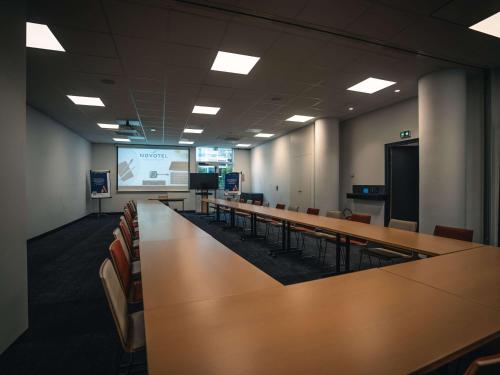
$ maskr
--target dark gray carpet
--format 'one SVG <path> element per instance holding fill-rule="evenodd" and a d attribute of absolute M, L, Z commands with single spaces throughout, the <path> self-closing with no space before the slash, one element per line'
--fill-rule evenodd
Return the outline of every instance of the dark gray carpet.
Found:
<path fill-rule="evenodd" d="M 0 356 L 0 375 L 41 374 L 116 374 L 121 360 L 126 361 L 121 348 L 98 274 L 100 264 L 108 255 L 108 246 L 113 239 L 112 231 L 118 224 L 119 215 L 107 215 L 99 218 L 92 216 L 85 218 L 54 233 L 28 243 L 29 325 L 29 329 Z"/>
<path fill-rule="evenodd" d="M 318 249 L 317 240 L 306 237 L 305 242 L 305 249 L 301 254 L 297 253 L 283 254 L 274 257 L 267 255 L 273 246 L 272 242 L 277 240 L 277 231 L 272 232 L 268 240 L 241 240 L 242 231 L 227 230 L 224 224 L 216 223 L 211 223 L 211 217 L 194 213 L 184 213 L 185 217 L 242 257 L 283 284 L 288 285 L 330 276 L 335 272 L 335 244 L 328 244 L 325 264 L 318 260 Z M 351 246 L 351 270 L 358 270 L 360 254 L 359 248 Z M 366 269 L 370 267 L 369 259 L 365 255 L 360 269 Z M 259 233 L 264 235 L 265 225 L 259 224 Z M 296 245 L 296 236 L 292 232 L 292 246 Z M 375 259 L 373 265 L 380 265 Z"/>

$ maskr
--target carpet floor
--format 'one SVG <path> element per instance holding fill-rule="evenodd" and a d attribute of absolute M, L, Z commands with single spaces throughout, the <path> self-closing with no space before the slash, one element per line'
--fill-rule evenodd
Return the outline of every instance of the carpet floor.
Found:
<path fill-rule="evenodd" d="M 0 375 L 45 374 L 117 374 L 121 361 L 127 361 L 123 354 L 98 273 L 101 263 L 108 255 L 108 247 L 113 239 L 112 230 L 118 226 L 119 215 L 106 215 L 101 217 L 89 216 L 58 231 L 28 242 L 29 329 L 0 356 Z"/>
<path fill-rule="evenodd" d="M 219 241 L 248 261 L 284 285 L 298 283 L 334 275 L 335 271 L 334 267 L 336 254 L 335 244 L 328 244 L 324 263 L 318 259 L 318 240 L 306 236 L 302 253 L 281 254 L 274 257 L 269 255 L 269 251 L 277 247 L 272 243 L 277 241 L 278 230 L 271 231 L 268 240 L 241 240 L 242 231 L 234 230 L 228 230 L 224 224 L 210 222 L 214 218 L 194 213 L 183 213 L 186 218 L 210 234 Z M 374 266 L 387 265 L 374 259 L 370 265 L 368 257 L 364 256 L 360 265 L 360 248 L 351 245 L 351 270 L 366 269 Z M 292 233 L 291 238 L 292 246 L 296 247 L 297 236 Z M 261 223 L 258 228 L 259 234 L 265 234 L 265 226 Z"/>

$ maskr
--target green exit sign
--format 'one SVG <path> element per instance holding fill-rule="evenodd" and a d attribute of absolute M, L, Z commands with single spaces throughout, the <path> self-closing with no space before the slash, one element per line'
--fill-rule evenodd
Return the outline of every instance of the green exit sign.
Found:
<path fill-rule="evenodd" d="M 403 139 L 407 138 L 411 138 L 411 131 L 409 130 L 404 130 L 406 131 L 401 131 L 400 134 L 400 138 Z"/>

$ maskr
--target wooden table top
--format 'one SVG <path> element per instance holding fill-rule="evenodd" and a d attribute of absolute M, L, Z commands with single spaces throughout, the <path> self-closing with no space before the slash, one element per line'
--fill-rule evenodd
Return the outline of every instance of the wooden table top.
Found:
<path fill-rule="evenodd" d="M 401 374 L 432 369 L 474 347 L 498 336 L 500 332 L 500 316 L 497 311 L 442 291 L 378 269 L 365 271 L 278 288 L 271 288 L 244 294 L 168 306 L 146 312 L 146 328 L 149 375 L 178 374 L 236 374 L 240 375 L 317 374 Z"/>
<path fill-rule="evenodd" d="M 247 212 L 280 220 L 285 220 L 303 225 L 307 225 L 353 237 L 359 238 L 378 243 L 383 245 L 416 252 L 431 256 L 447 254 L 483 246 L 482 244 L 441 237 L 380 226 L 371 224 L 367 224 L 346 220 L 330 218 L 323 216 L 310 215 L 302 212 L 296 212 L 219 199 L 207 198 L 206 202 L 228 207 Z"/>
<path fill-rule="evenodd" d="M 140 232 L 141 269 L 145 310 L 168 305 L 202 299 L 220 297 L 272 287 L 282 286 L 282 284 L 263 272 L 216 240 L 207 233 L 168 207 L 156 201 L 140 201 L 138 205 L 138 216 Z"/>
<path fill-rule="evenodd" d="M 144 309 L 146 310 L 174 304 L 244 293 L 265 288 L 282 287 L 280 283 L 211 237 L 194 237 L 192 238 L 176 239 L 161 241 L 151 241 L 141 242 L 141 270 L 143 290 Z"/>
<path fill-rule="evenodd" d="M 158 241 L 185 238 L 202 237 L 210 237 L 210 235 L 168 207 L 156 200 L 148 200 L 144 201 L 140 201 L 138 205 L 138 218 L 139 222 L 141 247 L 143 246 L 143 242 L 150 241 Z"/>
<path fill-rule="evenodd" d="M 478 248 L 460 252 L 441 257 L 430 258 L 382 268 L 382 270 L 428 285 L 496 309 L 500 309 L 500 248 L 486 246 Z"/>

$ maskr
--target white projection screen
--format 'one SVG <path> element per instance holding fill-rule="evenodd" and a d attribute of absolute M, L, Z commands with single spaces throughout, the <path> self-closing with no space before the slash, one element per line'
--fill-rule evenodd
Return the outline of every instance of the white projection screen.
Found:
<path fill-rule="evenodd" d="M 189 149 L 183 148 L 162 148 L 128 147 L 117 147 L 117 190 L 120 192 L 157 191 L 161 192 L 168 191 L 187 191 L 189 184 Z"/>

